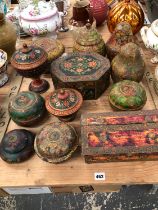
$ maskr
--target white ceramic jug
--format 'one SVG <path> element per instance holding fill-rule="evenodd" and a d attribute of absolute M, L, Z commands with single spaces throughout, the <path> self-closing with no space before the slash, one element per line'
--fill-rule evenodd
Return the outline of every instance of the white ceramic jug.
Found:
<path fill-rule="evenodd" d="M 142 39 L 144 43 L 147 48 L 150 48 L 154 50 L 156 54 L 154 58 L 151 59 L 151 62 L 154 63 L 158 63 L 158 19 L 154 21 L 151 25 L 152 26 L 148 28 L 147 26 L 142 27 L 141 31 L 140 31 Z"/>

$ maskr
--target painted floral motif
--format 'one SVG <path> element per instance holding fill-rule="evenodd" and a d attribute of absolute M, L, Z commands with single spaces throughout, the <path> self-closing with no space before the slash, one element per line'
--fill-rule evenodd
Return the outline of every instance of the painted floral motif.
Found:
<path fill-rule="evenodd" d="M 26 53 L 22 51 L 22 49 L 19 50 L 14 53 L 14 57 L 16 61 L 16 62 L 21 63 L 26 63 L 26 62 L 28 63 L 33 62 L 40 59 L 42 57 L 43 53 L 44 52 L 39 49 L 41 48 L 36 48 L 32 47 L 30 52 Z"/>
<path fill-rule="evenodd" d="M 90 132 L 87 134 L 88 142 L 89 146 L 94 147 L 109 147 L 128 146 L 134 146 L 138 147 L 152 145 L 158 144 L 158 129 L 150 129 L 146 130 L 137 130 L 111 131 L 94 132 Z"/>
<path fill-rule="evenodd" d="M 84 69 L 79 68 L 75 70 L 79 73 L 80 73 L 85 70 L 82 70 Z"/>
<path fill-rule="evenodd" d="M 38 35 L 39 33 L 38 29 L 34 28 L 30 28 L 28 29 L 29 33 L 31 33 L 33 35 Z"/>
<path fill-rule="evenodd" d="M 38 27 L 38 24 L 37 27 L 31 27 L 30 24 L 28 30 L 29 32 L 29 33 L 36 36 L 37 35 L 44 35 L 48 33 L 48 31 L 47 24 L 44 24 L 43 27 Z"/>
<path fill-rule="evenodd" d="M 98 64 L 94 61 L 88 63 L 89 67 L 94 67 Z"/>
<path fill-rule="evenodd" d="M 71 68 L 72 64 L 68 62 L 65 62 L 64 65 L 65 68 Z"/>
<path fill-rule="evenodd" d="M 139 83 L 132 81 L 126 80 L 124 80 L 120 82 L 114 84 L 110 92 L 109 97 L 110 104 L 114 107 L 121 110 L 138 110 L 142 108 L 145 105 L 147 98 L 145 90 Z"/>
<path fill-rule="evenodd" d="M 67 93 L 69 94 L 68 97 L 63 100 L 61 98 L 61 101 L 58 97 L 58 92 L 56 92 L 51 96 L 50 101 L 52 107 L 56 109 L 64 110 L 74 106 L 78 103 L 78 99 L 75 93 L 76 92 L 70 91 Z"/>
<path fill-rule="evenodd" d="M 64 62 L 60 64 L 60 66 L 61 70 L 69 76 L 78 75 L 89 75 L 94 73 L 99 69 L 101 65 L 100 61 L 98 61 L 95 57 L 91 56 L 92 55 L 82 57 L 78 55 L 75 55 L 69 58 Z"/>
<path fill-rule="evenodd" d="M 30 12 L 29 10 L 29 15 L 32 16 L 36 16 L 40 14 L 39 11 L 40 10 L 31 10 Z"/>

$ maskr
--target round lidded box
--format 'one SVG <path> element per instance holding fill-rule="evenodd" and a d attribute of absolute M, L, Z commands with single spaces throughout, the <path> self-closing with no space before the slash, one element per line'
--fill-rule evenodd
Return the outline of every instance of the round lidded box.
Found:
<path fill-rule="evenodd" d="M 56 90 L 46 97 L 46 108 L 49 112 L 57 117 L 62 121 L 70 121 L 74 119 L 77 112 L 80 108 L 83 102 L 83 99 L 81 93 L 76 90 L 68 88 L 64 88 L 62 89 L 58 89 Z"/>
<path fill-rule="evenodd" d="M 27 46 L 27 44 L 23 44 L 23 48 L 22 48 L 18 50 L 12 55 L 11 60 L 11 65 L 15 68 L 18 73 L 24 77 L 29 78 L 33 78 L 34 80 L 30 83 L 29 88 L 30 91 L 38 92 L 39 93 L 45 92 L 49 87 L 49 85 L 47 81 L 43 79 L 39 79 L 40 75 L 46 71 L 47 64 L 47 60 L 48 56 L 45 50 L 39 47 L 33 46 Z"/>
<path fill-rule="evenodd" d="M 45 102 L 43 98 L 39 94 L 29 91 L 23 91 L 16 95 L 10 102 L 8 108 L 9 113 L 12 120 L 19 125 L 24 126 L 28 126 L 32 125 L 37 122 L 42 118 L 46 109 L 45 108 Z"/>
<path fill-rule="evenodd" d="M 111 90 L 109 94 L 109 101 L 112 107 L 119 110 L 138 110 L 142 108 L 145 104 L 147 100 L 147 98 L 145 90 L 140 84 L 134 81 L 127 80 L 123 80 L 123 81 L 117 83 L 113 85 Z"/>
<path fill-rule="evenodd" d="M 34 146 L 35 151 L 40 158 L 45 161 L 52 163 L 59 163 L 71 157 L 72 153 L 77 149 L 78 145 L 78 138 L 75 130 L 73 127 L 62 122 L 54 122 L 49 124 L 42 128 L 42 129 L 36 137 L 35 139 Z"/>
<path fill-rule="evenodd" d="M 48 38 L 40 38 L 42 39 L 38 39 L 33 42 L 33 45 L 44 49 L 47 52 L 48 56 L 48 62 L 51 62 L 59 57 L 64 53 L 65 49 L 64 45 L 58 40 L 56 40 Z"/>
<path fill-rule="evenodd" d="M 34 150 L 34 141 L 35 135 L 31 132 L 27 130 L 23 129 L 16 129 L 14 130 L 13 130 L 4 135 L 0 145 L 0 155 L 3 160 L 9 163 L 12 163 L 21 162 L 27 159 L 33 154 Z"/>
<path fill-rule="evenodd" d="M 95 52 L 101 55 L 105 56 L 106 52 L 105 43 L 102 37 L 94 27 L 89 23 L 87 23 L 85 28 L 84 26 L 82 29 L 82 27 L 78 29 L 79 32 L 75 34 L 77 38 L 76 39 L 74 43 L 73 49 L 74 53 L 75 51 L 82 52 Z"/>
<path fill-rule="evenodd" d="M 20 74 L 25 77 L 34 77 L 39 76 L 40 73 L 43 73 L 43 64 L 45 64 L 47 60 L 48 55 L 47 54 L 42 48 L 33 46 L 27 46 L 27 44 L 23 44 L 23 48 L 20 49 L 15 52 L 12 56 L 11 60 L 11 64 L 18 72 Z"/>

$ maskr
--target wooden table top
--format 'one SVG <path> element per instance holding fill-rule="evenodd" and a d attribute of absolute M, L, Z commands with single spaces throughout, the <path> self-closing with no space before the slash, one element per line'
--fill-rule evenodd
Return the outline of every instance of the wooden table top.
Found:
<path fill-rule="evenodd" d="M 142 184 L 152 184 L 158 183 L 158 161 L 146 161 L 124 162 L 99 163 L 97 164 L 86 164 L 83 157 L 81 157 L 80 147 L 77 152 L 72 156 L 72 158 L 60 164 L 56 165 L 45 162 L 40 159 L 36 154 L 28 160 L 22 163 L 16 164 L 8 164 L 0 159 L 0 187 L 9 187 L 32 186 L 58 186 L 91 185 L 103 185 Z M 73 122 L 69 123 L 74 126 L 80 137 L 80 118 L 81 114 L 88 112 L 108 112 L 112 110 L 108 102 L 108 96 L 109 88 L 98 100 L 84 101 L 83 105 L 81 109 L 78 113 L 76 118 Z M 148 110 L 157 109 L 157 97 L 155 93 L 151 93 L 152 88 L 150 84 L 151 78 L 149 78 L 149 72 L 144 78 L 142 83 L 146 90 L 148 99 L 146 104 L 143 109 Z M 66 48 L 66 52 L 72 52 L 73 39 L 72 32 L 70 31 L 65 33 L 59 33 L 58 38 L 62 41 Z M 38 132 L 44 124 L 57 120 L 56 118 L 48 114 L 40 123 L 41 124 L 28 129 L 36 133 Z M 146 59 L 147 68 L 150 72 L 154 71 L 155 65 L 152 65 L 149 60 L 151 57 L 151 53 L 148 51 L 143 51 Z M 103 26 L 98 29 L 102 35 L 105 42 L 110 36 L 105 22 Z M 104 181 L 95 181 L 94 176 L 94 172 L 104 172 L 106 177 Z M 28 90 L 28 84 L 30 83 L 31 79 L 24 78 L 21 86 L 20 91 Z M 53 84 L 49 74 L 48 76 L 43 76 L 50 82 L 50 89 L 42 96 L 44 97 L 53 90 Z M 8 126 L 7 131 L 9 131 L 18 128 L 20 128 L 11 120 Z"/>

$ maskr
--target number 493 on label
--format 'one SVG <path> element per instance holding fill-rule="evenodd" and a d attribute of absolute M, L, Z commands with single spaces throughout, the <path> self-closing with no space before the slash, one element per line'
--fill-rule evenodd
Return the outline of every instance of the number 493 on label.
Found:
<path fill-rule="evenodd" d="M 100 181 L 105 180 L 105 173 L 103 172 L 95 172 L 94 174 L 94 178 L 96 181 Z"/>

